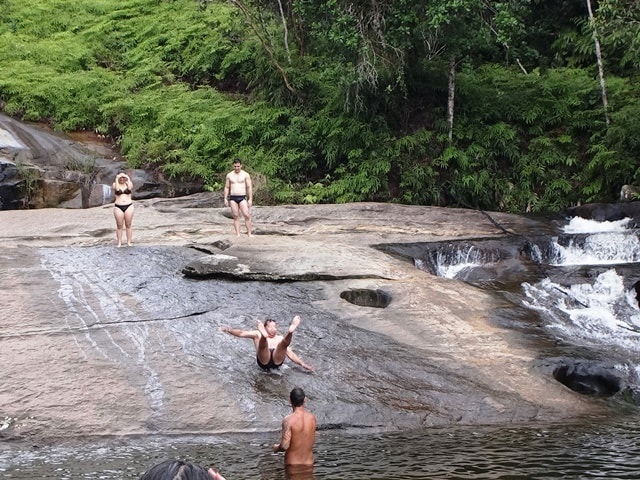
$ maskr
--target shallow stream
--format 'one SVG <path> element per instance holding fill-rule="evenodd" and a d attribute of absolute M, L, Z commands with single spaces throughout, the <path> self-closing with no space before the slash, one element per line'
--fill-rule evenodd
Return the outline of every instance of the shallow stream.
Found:
<path fill-rule="evenodd" d="M 349 479 L 354 480 L 377 479 L 447 479 L 452 480 L 475 479 L 607 479 L 611 480 L 637 479 L 640 471 L 640 423 L 621 421 L 617 422 L 510 428 L 475 427 L 419 430 L 381 434 L 349 434 L 344 432 L 320 431 L 316 443 L 316 464 L 312 475 L 288 475 L 283 467 L 281 454 L 268 454 L 270 445 L 278 440 L 277 433 L 247 434 L 172 438 L 150 437 L 135 439 L 112 439 L 74 445 L 70 443 L 52 447 L 42 446 L 25 449 L 12 444 L 0 444 L 0 475 L 7 479 L 47 478 L 64 480 L 89 479 L 137 479 L 150 465 L 168 458 L 180 458 L 207 466 L 215 466 L 230 480 L 274 480 Z"/>

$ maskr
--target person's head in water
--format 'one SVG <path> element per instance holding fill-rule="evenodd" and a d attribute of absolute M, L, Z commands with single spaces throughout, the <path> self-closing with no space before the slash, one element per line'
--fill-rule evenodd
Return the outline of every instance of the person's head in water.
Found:
<path fill-rule="evenodd" d="M 275 320 L 271 319 L 266 319 L 264 322 L 265 331 L 266 330 L 270 337 L 274 337 L 277 333 L 277 324 Z"/>
<path fill-rule="evenodd" d="M 151 467 L 148 471 L 144 473 L 140 480 L 224 480 L 224 477 L 212 469 L 207 470 L 205 467 L 180 460 L 166 460 Z"/>
<path fill-rule="evenodd" d="M 293 407 L 298 407 L 302 406 L 305 400 L 305 394 L 302 388 L 298 387 L 295 387 L 290 393 L 290 401 Z"/>

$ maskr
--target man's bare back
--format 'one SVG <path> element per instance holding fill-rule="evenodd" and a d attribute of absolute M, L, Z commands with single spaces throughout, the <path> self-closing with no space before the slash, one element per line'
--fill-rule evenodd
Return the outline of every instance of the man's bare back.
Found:
<path fill-rule="evenodd" d="M 297 387 L 291 391 L 290 398 L 294 412 L 284 418 L 282 424 L 282 433 L 281 442 L 273 447 L 274 451 L 285 451 L 285 465 L 299 465 L 312 466 L 314 461 L 313 448 L 315 440 L 316 422 L 315 416 L 304 408 L 305 394 L 301 388 Z"/>
<path fill-rule="evenodd" d="M 295 412 L 288 416 L 283 421 L 283 428 L 290 429 L 290 442 L 289 447 L 285 453 L 285 464 L 290 465 L 313 465 L 313 447 L 315 439 L 316 421 L 315 416 L 302 407 L 295 410 Z"/>

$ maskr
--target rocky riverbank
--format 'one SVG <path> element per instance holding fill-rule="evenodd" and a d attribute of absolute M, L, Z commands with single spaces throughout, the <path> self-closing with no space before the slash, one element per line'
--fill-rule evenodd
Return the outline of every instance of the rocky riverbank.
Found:
<path fill-rule="evenodd" d="M 122 368 L 112 362 L 73 359 L 95 351 L 109 358 L 108 345 L 86 344 L 86 325 L 75 326 L 35 310 L 27 317 L 31 304 L 59 303 L 61 283 L 84 272 L 62 274 L 63 266 L 38 273 L 39 287 L 24 283 L 36 266 L 17 265 L 11 260 L 20 250 L 49 258 L 60 250 L 65 255 L 126 255 L 126 263 L 113 266 L 123 272 L 110 283 L 91 267 L 94 280 L 81 280 L 84 287 L 106 291 L 113 311 L 138 311 L 124 327 L 96 309 L 102 298 L 90 301 L 92 322 L 113 337 L 121 335 L 120 328 L 132 328 L 156 304 L 168 301 L 150 291 L 149 279 L 141 280 L 139 270 L 163 262 L 157 247 L 190 247 L 206 254 L 179 267 L 185 273 L 204 282 L 213 271 L 240 282 L 296 282 L 315 292 L 308 305 L 345 326 L 410 349 L 433 371 L 431 380 L 420 380 L 420 392 L 393 389 L 393 384 L 378 386 L 370 381 L 350 387 L 353 392 L 363 388 L 363 412 L 372 407 L 368 395 L 380 402 L 380 411 L 391 411 L 396 427 L 461 424 L 505 424 L 574 419 L 607 413 L 606 404 L 573 392 L 553 379 L 552 364 L 544 360 L 538 340 L 494 325 L 491 318 L 497 299 L 465 283 L 436 277 L 416 268 L 411 262 L 382 252 L 379 245 L 510 236 L 552 229 L 549 225 L 525 217 L 468 210 L 369 203 L 297 206 L 253 207 L 254 237 L 235 237 L 227 209 L 220 207 L 220 194 L 201 194 L 174 199 L 137 200 L 134 221 L 134 247 L 115 248 L 115 225 L 110 205 L 88 209 L 47 209 L 0 212 L 4 295 L 9 297 L 0 349 L 0 375 L 6 380 L 0 392 L 0 417 L 13 419 L 3 435 L 46 437 L 82 436 L 85 431 L 108 436 L 130 433 L 209 431 L 223 424 L 227 430 L 247 429 L 250 415 L 224 376 L 203 385 L 201 366 L 195 368 L 189 353 L 172 350 L 171 357 L 185 357 L 179 372 L 182 396 L 164 395 L 161 408 L 144 386 L 149 369 Z M 336 377 L 358 370 L 350 362 L 366 361 L 353 351 L 350 358 L 335 358 L 331 338 L 319 332 L 315 346 L 301 344 L 308 360 L 317 364 L 330 359 L 345 368 L 324 379 L 321 373 L 307 378 L 292 370 L 283 374 L 286 381 L 302 382 L 307 389 L 333 391 L 349 382 Z M 145 334 L 144 353 L 158 358 L 154 377 L 164 385 L 176 383 L 177 370 L 164 369 L 166 339 L 157 344 L 154 338 L 174 337 L 169 323 L 157 322 L 155 335 Z M 385 351 L 379 351 L 381 366 L 399 373 L 382 372 L 379 378 L 399 376 L 410 382 L 412 367 Z M 336 422 L 337 411 L 330 400 L 315 407 L 322 427 Z M 208 375 L 222 375 L 230 369 L 246 373 L 246 366 L 224 366 L 228 359 L 222 357 L 207 367 Z M 253 313 L 261 300 L 246 296 L 233 312 Z M 224 343 L 211 319 L 201 326 L 212 341 Z M 116 294 L 124 280 L 138 282 L 133 290 L 144 295 Z M 257 416 L 260 428 L 278 428 L 277 417 Z M 204 405 L 198 406 L 183 397 L 196 386 Z M 260 388 L 253 393 L 241 392 L 257 400 L 265 397 Z M 82 379 L 109 378 L 108 382 L 83 383 Z M 69 304 L 60 306 L 58 315 L 67 316 Z M 376 305 L 369 303 L 372 296 L 385 300 Z M 63 393 L 51 385 L 69 385 Z M 239 346 L 225 345 L 225 353 Z M 304 327 L 314 329 L 310 318 Z M 189 300 L 179 300 L 188 309 Z"/>
<path fill-rule="evenodd" d="M 22 122 L 0 113 L 0 210 L 29 208 L 33 209 L 48 208 L 86 208 L 104 205 L 113 201 L 112 183 L 118 171 L 127 168 L 117 146 L 106 138 L 90 131 L 75 132 L 68 135 L 51 130 L 44 125 Z M 194 180 L 190 181 L 168 180 L 158 171 L 146 171 L 142 169 L 127 169 L 136 187 L 136 198 L 143 199 L 162 197 L 174 197 L 202 191 L 202 181 Z"/>

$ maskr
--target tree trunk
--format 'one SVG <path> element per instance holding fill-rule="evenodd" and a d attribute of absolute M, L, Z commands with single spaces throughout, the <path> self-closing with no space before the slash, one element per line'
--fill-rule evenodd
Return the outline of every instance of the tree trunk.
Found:
<path fill-rule="evenodd" d="M 287 22 L 281 0 L 278 0 L 279 8 L 283 25 L 284 37 L 284 44 L 289 64 L 291 63 L 291 57 L 289 49 L 288 32 Z"/>
<path fill-rule="evenodd" d="M 280 72 L 286 87 L 290 92 L 295 93 L 295 90 L 289 81 L 285 70 L 278 61 L 270 45 L 265 36 L 261 34 L 260 30 L 252 20 L 250 12 L 241 0 L 232 0 L 233 5 L 234 4 L 242 11 L 246 18 L 248 23 L 259 39 L 263 47 L 269 56 L 273 64 Z"/>
<path fill-rule="evenodd" d="M 591 4 L 591 0 L 586 0 L 588 12 L 589 14 L 590 24 L 592 28 L 598 67 L 601 90 L 601 93 L 604 111 L 605 121 L 608 128 L 610 122 L 608 114 L 608 102 L 607 98 L 605 77 L 600 45 Z"/>
<path fill-rule="evenodd" d="M 448 135 L 449 143 L 452 143 L 453 134 L 454 112 L 455 85 L 456 67 L 456 62 L 454 57 L 451 57 L 449 65 L 449 71 L 447 112 L 447 121 L 449 129 Z"/>

